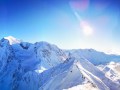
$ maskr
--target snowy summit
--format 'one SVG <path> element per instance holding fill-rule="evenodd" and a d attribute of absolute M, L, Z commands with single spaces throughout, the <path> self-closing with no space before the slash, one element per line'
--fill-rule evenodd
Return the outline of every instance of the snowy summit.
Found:
<path fill-rule="evenodd" d="M 10 45 L 18 43 L 22 42 L 21 41 L 17 39 L 12 36 L 7 36 L 9 37 L 4 37 L 4 39 L 7 39 L 9 41 Z"/>

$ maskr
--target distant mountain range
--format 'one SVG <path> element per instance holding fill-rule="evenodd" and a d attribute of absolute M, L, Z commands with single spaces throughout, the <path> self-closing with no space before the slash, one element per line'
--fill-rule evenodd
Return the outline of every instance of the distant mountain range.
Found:
<path fill-rule="evenodd" d="M 7 37 L 4 37 L 4 38 L 0 40 L 0 90 L 120 90 L 120 56 L 118 55 L 106 54 L 102 52 L 97 51 L 93 49 L 79 49 L 67 50 L 63 50 L 57 47 L 56 45 L 50 44 L 46 42 L 37 42 L 33 44 L 28 42 L 24 42 L 15 38 L 11 36 Z"/>

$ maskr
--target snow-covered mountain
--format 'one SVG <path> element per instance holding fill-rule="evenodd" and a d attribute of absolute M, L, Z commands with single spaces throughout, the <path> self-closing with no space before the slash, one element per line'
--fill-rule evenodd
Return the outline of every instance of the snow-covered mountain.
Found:
<path fill-rule="evenodd" d="M 66 53 L 69 57 L 71 55 L 75 57 L 83 57 L 87 59 L 92 63 L 95 65 L 104 64 L 111 62 L 109 61 L 120 62 L 120 56 L 119 55 L 109 54 L 105 54 L 104 52 L 100 52 L 93 49 L 74 49 L 72 50 L 65 50 Z"/>
<path fill-rule="evenodd" d="M 69 59 L 65 62 L 50 70 L 43 72 L 41 77 L 42 77 L 42 80 L 43 81 L 47 81 L 42 83 L 42 86 L 40 86 L 39 90 L 50 90 L 48 89 L 53 90 L 59 90 L 68 89 L 75 86 L 79 85 L 83 85 L 89 83 L 91 84 L 91 87 L 87 90 L 91 90 L 90 88 L 94 88 L 93 87 L 99 90 L 118 90 L 118 89 L 120 85 L 111 81 L 111 80 L 107 78 L 103 72 L 102 72 L 91 63 L 85 59 L 83 58 L 73 58 Z M 42 76 L 46 76 L 48 77 L 43 77 Z"/>
<path fill-rule="evenodd" d="M 10 36 L 10 37 L 5 38 L 1 39 L 0 44 L 0 89 L 3 90 L 17 90 L 19 85 L 19 83 L 22 78 L 22 75 L 23 77 L 25 73 L 26 74 L 30 71 L 35 71 L 39 72 L 39 73 L 44 71 L 45 70 L 55 66 L 58 64 L 62 63 L 67 57 L 65 53 L 60 49 L 57 46 L 48 44 L 47 42 L 40 42 L 33 44 L 25 42 L 17 42 L 20 41 L 16 39 Z"/>
<path fill-rule="evenodd" d="M 106 72 L 98 66 L 99 67 L 93 66 L 96 65 L 102 64 L 106 65 L 108 62 L 112 61 L 117 62 L 120 60 L 120 56 L 112 55 L 108 55 L 101 52 L 98 52 L 94 50 L 86 50 L 88 49 L 82 50 L 69 50 L 65 51 L 59 48 L 55 45 L 50 44 L 46 42 L 39 42 L 32 44 L 33 43 L 23 42 L 11 36 L 4 38 L 0 40 L 0 90 L 78 90 L 86 90 L 87 87 L 87 90 L 120 90 L 120 83 L 118 83 L 119 79 L 118 81 L 113 80 L 108 76 L 107 75 L 107 70 Z M 119 70 L 119 66 L 117 63 L 117 67 L 114 69 L 114 73 L 117 73 Z"/>
<path fill-rule="evenodd" d="M 105 65 L 101 65 L 97 66 L 101 71 L 105 73 L 106 76 L 113 81 L 119 84 L 120 84 L 120 63 L 111 62 Z"/>

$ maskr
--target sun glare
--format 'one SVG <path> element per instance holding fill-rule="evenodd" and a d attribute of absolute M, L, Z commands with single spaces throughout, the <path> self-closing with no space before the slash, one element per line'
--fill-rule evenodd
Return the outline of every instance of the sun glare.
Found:
<path fill-rule="evenodd" d="M 82 29 L 83 34 L 87 36 L 89 36 L 93 35 L 93 29 L 87 22 L 83 21 L 80 23 L 80 26 Z"/>

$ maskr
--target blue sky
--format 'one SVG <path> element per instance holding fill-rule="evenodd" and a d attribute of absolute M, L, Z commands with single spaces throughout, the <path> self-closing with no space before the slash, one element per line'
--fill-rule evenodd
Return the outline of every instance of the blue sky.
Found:
<path fill-rule="evenodd" d="M 13 36 L 22 40 L 31 42 L 42 41 L 46 41 L 57 45 L 61 48 L 71 49 L 74 48 L 92 48 L 103 51 L 119 52 L 120 50 L 120 25 L 120 1 L 118 0 L 1 0 L 0 3 L 0 38 L 7 36 Z"/>

